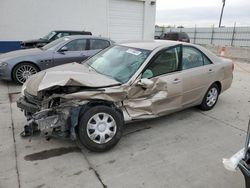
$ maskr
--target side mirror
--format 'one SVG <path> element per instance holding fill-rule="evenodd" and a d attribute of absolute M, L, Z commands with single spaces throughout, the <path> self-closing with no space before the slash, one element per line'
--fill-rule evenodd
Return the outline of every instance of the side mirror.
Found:
<path fill-rule="evenodd" d="M 58 51 L 61 53 L 68 51 L 68 48 L 65 46 L 64 46 Z"/>
<path fill-rule="evenodd" d="M 142 78 L 142 79 L 138 81 L 137 85 L 141 86 L 141 87 L 146 89 L 152 87 L 154 83 L 152 80 L 146 78 Z"/>

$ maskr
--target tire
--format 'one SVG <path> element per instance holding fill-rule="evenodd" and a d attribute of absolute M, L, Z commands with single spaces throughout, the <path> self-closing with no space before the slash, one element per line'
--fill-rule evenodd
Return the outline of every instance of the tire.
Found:
<path fill-rule="evenodd" d="M 14 68 L 12 74 L 13 81 L 17 83 L 18 84 L 22 84 L 26 81 L 28 77 L 38 72 L 39 72 L 39 70 L 34 64 L 30 63 L 21 63 L 19 64 L 15 67 Z"/>
<path fill-rule="evenodd" d="M 95 152 L 103 152 L 108 150 L 114 147 L 119 141 L 122 136 L 124 122 L 122 116 L 118 111 L 111 107 L 105 106 L 94 106 L 89 108 L 80 115 L 79 119 L 79 123 L 77 129 L 78 141 L 88 149 Z"/>
<path fill-rule="evenodd" d="M 211 85 L 205 95 L 202 102 L 199 107 L 200 107 L 201 110 L 206 111 L 211 110 L 216 104 L 217 103 L 220 91 L 218 85 L 215 83 Z"/>

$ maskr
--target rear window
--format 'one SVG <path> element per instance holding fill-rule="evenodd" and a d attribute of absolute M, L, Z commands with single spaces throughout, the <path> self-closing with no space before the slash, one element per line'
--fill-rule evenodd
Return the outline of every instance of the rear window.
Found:
<path fill-rule="evenodd" d="M 189 38 L 187 34 L 185 33 L 180 33 L 180 38 L 183 39 L 188 39 Z"/>

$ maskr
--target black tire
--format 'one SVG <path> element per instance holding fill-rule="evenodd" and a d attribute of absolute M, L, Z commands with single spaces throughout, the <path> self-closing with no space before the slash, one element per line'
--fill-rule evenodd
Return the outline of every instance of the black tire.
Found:
<path fill-rule="evenodd" d="M 13 71 L 12 72 L 12 77 L 14 82 L 21 85 L 26 81 L 26 79 L 22 80 L 21 81 L 20 77 L 17 76 L 18 72 L 19 71 L 20 71 L 22 67 L 29 67 L 30 69 L 29 68 L 30 72 L 30 75 L 32 75 L 38 72 L 39 72 L 39 70 L 37 66 L 31 63 L 27 63 L 29 62 L 25 63 L 21 63 L 14 67 Z"/>
<path fill-rule="evenodd" d="M 215 83 L 211 85 L 207 91 L 204 97 L 202 102 L 199 107 L 201 110 L 206 111 L 211 110 L 216 104 L 218 100 L 220 92 L 220 90 L 217 84 Z M 210 105 L 207 99 L 209 97 L 210 93 L 213 89 L 214 92 L 216 89 L 217 95 L 216 99 L 214 96 L 214 103 L 213 101 L 211 105 L 211 102 Z"/>
<path fill-rule="evenodd" d="M 115 146 L 119 141 L 122 136 L 124 122 L 122 116 L 118 111 L 113 108 L 106 106 L 102 106 L 101 105 L 97 106 L 89 107 L 87 110 L 80 114 L 78 126 L 77 128 L 78 142 L 84 146 L 88 149 L 95 152 L 103 152 L 108 150 Z M 95 138 L 97 139 L 93 141 L 89 136 L 90 129 L 88 128 L 88 124 L 95 115 L 99 118 L 100 118 L 98 115 L 103 113 L 106 114 L 113 118 L 112 121 L 114 121 L 116 125 L 116 131 L 112 137 L 110 137 L 110 140 L 105 143 L 95 143 L 98 142 L 98 137 Z M 106 129 L 111 129 L 109 128 L 108 128 L 106 125 Z M 96 127 L 98 123 L 96 121 Z M 94 132 L 99 130 L 96 129 Z M 105 135 L 105 139 L 106 137 L 108 135 Z"/>

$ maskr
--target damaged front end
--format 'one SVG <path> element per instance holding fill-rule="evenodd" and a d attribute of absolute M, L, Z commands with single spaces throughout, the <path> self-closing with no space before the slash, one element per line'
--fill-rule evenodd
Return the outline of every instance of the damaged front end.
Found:
<path fill-rule="evenodd" d="M 17 102 L 17 106 L 23 111 L 27 119 L 27 125 L 24 126 L 24 130 L 21 134 L 21 136 L 30 136 L 37 132 L 40 132 L 42 136 L 48 139 L 52 137 L 58 137 L 76 139 L 76 136 L 74 128 L 78 123 L 78 117 L 80 110 L 80 105 L 84 105 L 84 102 L 78 103 L 74 103 L 74 101 L 68 102 L 59 97 L 47 97 L 41 98 L 31 95 L 26 92 L 23 96 L 19 98 Z"/>

